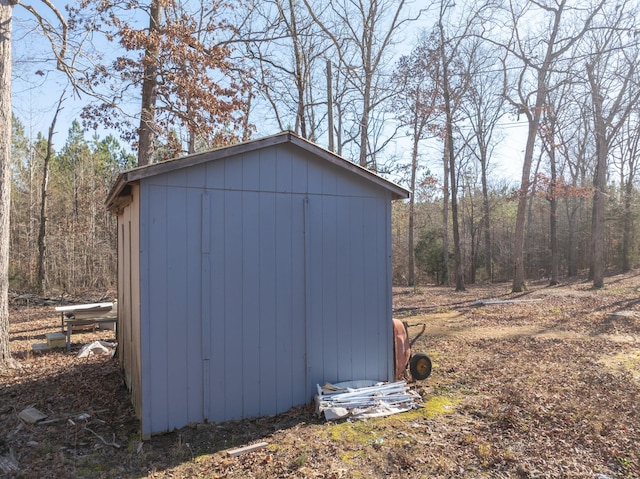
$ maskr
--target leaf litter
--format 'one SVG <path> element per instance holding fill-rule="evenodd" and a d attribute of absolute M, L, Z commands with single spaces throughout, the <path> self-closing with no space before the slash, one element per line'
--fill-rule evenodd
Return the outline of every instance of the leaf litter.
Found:
<path fill-rule="evenodd" d="M 414 350 L 429 353 L 434 363 L 433 374 L 425 381 L 409 384 L 423 399 L 425 407 L 385 418 L 328 423 L 315 416 L 312 405 L 295 408 L 280 416 L 214 424 L 195 425 L 142 441 L 138 434 L 138 425 L 117 361 L 106 356 L 75 357 L 74 351 L 31 352 L 31 345 L 59 327 L 59 319 L 51 306 L 13 306 L 10 316 L 11 351 L 22 367 L 0 373 L 0 477 L 173 478 L 363 478 L 380 477 L 403 478 L 640 478 L 640 370 L 640 329 L 638 296 L 640 277 L 633 273 L 609 277 L 604 290 L 592 290 L 587 282 L 578 280 L 553 287 L 534 282 L 526 294 L 508 294 L 508 284 L 472 285 L 461 294 L 445 287 L 401 288 L 394 289 L 394 313 L 405 320 L 427 321 L 427 334 L 416 342 Z M 73 334 L 74 346 L 113 339 L 113 331 Z M 19 413 L 32 406 L 48 417 L 33 424 L 20 420 Z M 269 445 L 231 458 L 225 451 L 264 442 Z M 474 302 L 541 299 L 479 306 Z M 628 315 L 610 315 L 621 311 L 636 312 Z"/>

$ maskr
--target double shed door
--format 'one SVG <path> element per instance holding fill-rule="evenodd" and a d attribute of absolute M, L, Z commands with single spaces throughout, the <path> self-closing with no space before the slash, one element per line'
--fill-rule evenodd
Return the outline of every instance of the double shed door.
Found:
<path fill-rule="evenodd" d="M 281 413 L 295 405 L 307 402 L 306 330 L 305 231 L 305 197 L 300 195 L 241 191 L 213 191 L 202 193 L 202 311 L 203 407 L 205 419 L 216 421 Z"/>

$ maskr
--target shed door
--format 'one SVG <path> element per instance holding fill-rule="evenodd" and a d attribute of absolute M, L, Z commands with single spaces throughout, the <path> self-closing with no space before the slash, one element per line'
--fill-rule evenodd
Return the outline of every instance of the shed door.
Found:
<path fill-rule="evenodd" d="M 202 195 L 202 246 L 201 250 L 202 280 L 203 415 L 206 420 L 217 421 L 282 413 L 292 406 L 307 403 L 305 355 L 305 197 L 293 194 L 245 191 L 209 190 Z"/>

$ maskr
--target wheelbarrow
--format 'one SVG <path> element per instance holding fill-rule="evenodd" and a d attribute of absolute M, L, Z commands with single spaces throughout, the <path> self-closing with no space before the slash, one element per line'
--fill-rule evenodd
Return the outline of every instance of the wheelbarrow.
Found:
<path fill-rule="evenodd" d="M 419 323 L 411 325 L 398 319 L 393 318 L 395 365 L 395 375 L 397 379 L 403 378 L 408 367 L 412 378 L 415 380 L 424 380 L 430 376 L 432 369 L 432 362 L 428 355 L 421 353 L 413 354 L 411 349 L 416 341 L 424 334 L 426 327 L 426 323 Z M 421 331 L 411 340 L 409 340 L 409 327 L 418 327 L 422 326 Z"/>

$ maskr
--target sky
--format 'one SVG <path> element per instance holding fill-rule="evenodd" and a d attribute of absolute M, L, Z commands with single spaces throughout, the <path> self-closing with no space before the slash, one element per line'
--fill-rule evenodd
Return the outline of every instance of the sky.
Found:
<path fill-rule="evenodd" d="M 14 9 L 13 40 L 13 110 L 22 122 L 30 139 L 34 140 L 39 132 L 46 135 L 53 117 L 58 99 L 63 89 L 67 88 L 68 92 L 55 130 L 54 147 L 59 151 L 65 143 L 69 127 L 74 119 L 79 120 L 82 108 L 88 100 L 72 94 L 64 75 L 56 70 L 51 58 L 50 47 L 42 35 L 34 31 L 33 16 L 23 8 L 16 5 Z M 503 130 L 505 137 L 496 150 L 493 161 L 495 175 L 512 183 L 519 181 L 521 174 L 523 152 L 526 140 L 526 120 L 505 119 Z M 410 151 L 409 143 L 406 138 L 398 138 L 387 150 L 388 154 L 407 158 Z M 440 166 L 440 160 L 435 158 L 429 167 L 436 175 Z M 64 12 L 65 1 L 55 0 L 52 2 Z M 111 132 L 100 128 L 96 133 L 102 138 Z M 254 136 L 276 133 L 273 131 L 258 131 Z M 94 135 L 94 131 L 88 131 L 85 136 L 88 140 Z M 35 3 L 32 4 L 43 12 L 43 4 Z M 48 19 L 54 21 L 53 15 L 47 15 Z"/>

